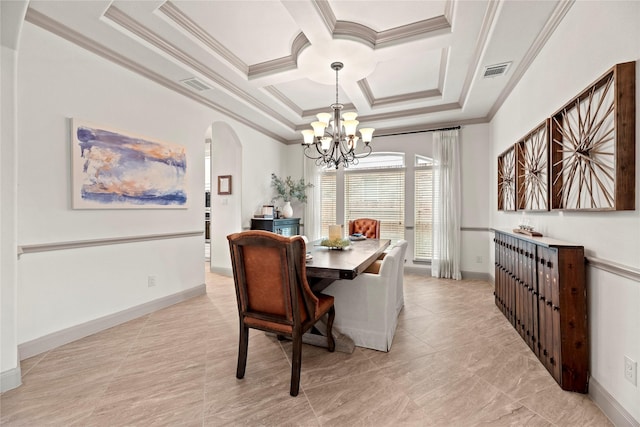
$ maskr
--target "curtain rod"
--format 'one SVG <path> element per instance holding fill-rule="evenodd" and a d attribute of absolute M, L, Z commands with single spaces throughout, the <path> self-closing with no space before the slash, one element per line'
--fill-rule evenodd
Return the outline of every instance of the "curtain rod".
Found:
<path fill-rule="evenodd" d="M 376 136 L 377 138 L 389 136 L 405 135 L 408 134 L 422 133 L 438 131 L 454 130 L 458 130 L 462 128 L 461 127 L 460 125 L 457 126 L 440 128 L 424 130 L 405 132 L 386 134 Z"/>

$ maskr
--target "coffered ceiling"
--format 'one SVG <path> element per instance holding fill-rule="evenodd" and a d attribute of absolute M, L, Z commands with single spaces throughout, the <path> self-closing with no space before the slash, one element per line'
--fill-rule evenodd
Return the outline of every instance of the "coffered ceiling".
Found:
<path fill-rule="evenodd" d="M 30 1 L 26 20 L 197 101 L 215 108 L 284 143 L 301 143 L 300 130 L 308 128 L 316 113 L 328 111 L 336 96 L 335 73 L 329 66 L 334 61 L 344 62 L 344 67 L 339 73 L 339 99 L 347 111 L 358 111 L 361 126 L 376 127 L 375 135 L 416 131 L 451 125 L 485 122 L 489 120 L 515 85 L 571 6 L 572 0 L 527 1 L 445 0 L 380 1 L 322 0 L 199 1 L 175 0 L 57 1 Z M 506 72 L 491 78 L 484 77 L 486 66 L 506 64 Z"/>

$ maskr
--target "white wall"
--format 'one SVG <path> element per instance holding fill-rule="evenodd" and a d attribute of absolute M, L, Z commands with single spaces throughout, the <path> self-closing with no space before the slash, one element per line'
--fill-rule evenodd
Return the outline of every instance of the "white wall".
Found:
<path fill-rule="evenodd" d="M 573 6 L 532 65 L 491 122 L 490 212 L 492 225 L 498 228 L 511 228 L 517 225 L 522 213 L 497 212 L 497 205 L 497 156 L 594 81 L 616 63 L 636 61 L 640 58 L 640 2 L 599 2 L 577 1 Z M 631 385 L 623 377 L 623 355 L 640 362 L 640 283 L 589 266 L 587 273 L 592 377 L 637 420 L 640 420 L 640 389 Z M 636 149 L 636 210 L 625 212 L 570 212 L 527 213 L 534 226 L 545 235 L 584 245 L 587 256 L 602 258 L 640 271 L 640 169 L 640 150 Z M 640 109 L 640 67 L 636 62 L 636 135 L 640 135 L 640 122 L 637 115 Z"/>
<path fill-rule="evenodd" d="M 213 123 L 224 123 L 244 149 L 244 159 L 250 163 L 279 156 L 282 145 L 245 126 L 30 24 L 26 23 L 23 30 L 18 63 L 18 244 L 23 245 L 203 230 L 204 204 L 204 142 L 206 129 Z M 199 236 L 23 255 L 18 263 L 17 327 L 19 344 L 157 299 L 195 288 L 204 283 L 204 236 Z M 188 189 L 191 203 L 188 209 L 86 210 L 71 210 L 70 147 L 69 117 L 75 117 L 156 140 L 187 146 Z M 149 288 L 146 282 L 149 275 L 156 275 L 156 287 Z M 257 147 L 269 152 L 266 156 Z"/>

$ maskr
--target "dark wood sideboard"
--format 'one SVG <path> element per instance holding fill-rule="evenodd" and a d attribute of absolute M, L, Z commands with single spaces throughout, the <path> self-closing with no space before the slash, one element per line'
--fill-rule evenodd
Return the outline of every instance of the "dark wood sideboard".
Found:
<path fill-rule="evenodd" d="M 495 230 L 495 303 L 557 382 L 565 390 L 584 393 L 588 392 L 589 367 L 589 352 L 584 247 L 547 238 L 530 237 L 505 231 Z"/>
<path fill-rule="evenodd" d="M 264 230 L 273 232 L 285 236 L 292 236 L 300 234 L 300 218 L 271 219 L 257 218 L 251 218 L 251 230 Z"/>

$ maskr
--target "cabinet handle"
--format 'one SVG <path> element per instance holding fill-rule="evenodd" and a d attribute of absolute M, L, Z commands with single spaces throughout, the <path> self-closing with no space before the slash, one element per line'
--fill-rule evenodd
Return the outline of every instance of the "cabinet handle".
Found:
<path fill-rule="evenodd" d="M 554 304 L 553 309 L 555 311 L 559 311 L 559 306 L 555 306 Z"/>
<path fill-rule="evenodd" d="M 540 299 L 541 301 L 545 301 L 546 299 L 544 295 L 540 295 Z"/>
<path fill-rule="evenodd" d="M 543 355 L 546 356 L 548 355 L 548 353 L 546 349 L 543 350 Z"/>
<path fill-rule="evenodd" d="M 550 363 L 553 365 L 555 365 L 555 361 L 553 357 L 550 358 Z"/>
<path fill-rule="evenodd" d="M 548 300 L 547 303 L 548 306 L 551 306 L 552 305 L 552 301 L 550 300 Z"/>

